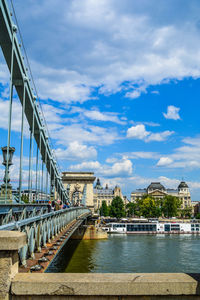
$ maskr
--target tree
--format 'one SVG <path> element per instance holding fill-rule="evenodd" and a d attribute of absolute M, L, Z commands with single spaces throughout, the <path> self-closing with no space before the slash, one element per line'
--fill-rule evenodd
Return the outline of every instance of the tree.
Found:
<path fill-rule="evenodd" d="M 130 202 L 126 205 L 127 215 L 128 217 L 132 217 L 133 216 L 135 212 L 136 204 L 132 202 Z"/>
<path fill-rule="evenodd" d="M 26 202 L 24 203 L 29 203 L 29 196 L 25 194 L 22 194 L 21 197 L 21 201 Z"/>
<path fill-rule="evenodd" d="M 178 198 L 174 196 L 170 195 L 166 195 L 163 199 L 162 206 L 162 211 L 165 217 L 173 217 L 178 215 L 178 210 L 181 206 L 181 200 Z"/>
<path fill-rule="evenodd" d="M 118 218 L 118 219 L 125 216 L 124 204 L 122 199 L 118 196 L 114 197 L 110 206 L 110 216 Z"/>
<path fill-rule="evenodd" d="M 162 214 L 160 206 L 160 201 L 158 200 L 156 200 L 152 197 L 146 194 L 141 199 L 137 199 L 135 205 L 135 209 L 134 214 L 138 216 L 143 216 L 147 218 L 159 217 Z"/>
<path fill-rule="evenodd" d="M 108 216 L 108 207 L 105 200 L 103 200 L 102 203 L 102 205 L 100 209 L 100 215 L 103 216 Z"/>
<path fill-rule="evenodd" d="M 147 196 L 147 197 L 143 199 L 142 198 L 143 202 L 141 206 L 141 212 L 144 217 L 148 218 L 159 217 L 161 214 L 161 210 L 159 206 L 159 203 L 153 198 L 149 196 Z"/>
<path fill-rule="evenodd" d="M 196 219 L 200 219 L 200 213 L 197 213 L 195 216 Z"/>
<path fill-rule="evenodd" d="M 192 212 L 192 207 L 187 207 L 182 210 L 181 211 L 181 215 L 182 217 L 191 218 Z"/>

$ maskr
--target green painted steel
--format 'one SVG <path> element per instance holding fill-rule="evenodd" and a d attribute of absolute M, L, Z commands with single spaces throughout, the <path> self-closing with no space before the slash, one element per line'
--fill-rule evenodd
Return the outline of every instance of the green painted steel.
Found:
<path fill-rule="evenodd" d="M 0 0 L 0 44 L 6 63 L 11 74 L 10 93 L 10 98 L 12 102 L 12 91 L 14 86 L 17 92 L 20 101 L 23 106 L 23 99 L 25 93 L 25 101 L 24 112 L 30 127 L 31 134 L 34 138 L 41 153 L 42 160 L 46 165 L 48 172 L 51 175 L 50 182 L 54 181 L 59 193 L 60 197 L 65 201 L 67 200 L 67 194 L 65 190 L 60 176 L 58 167 L 56 162 L 48 139 L 47 132 L 45 128 L 41 117 L 39 113 L 39 106 L 35 100 L 35 96 L 32 89 L 31 82 L 28 74 L 28 70 L 25 64 L 23 56 L 20 47 L 15 29 L 17 29 L 11 18 L 9 9 L 6 0 Z M 9 131 L 8 134 L 8 146 L 10 141 Z M 29 78 L 25 85 L 24 78 Z M 12 109 L 12 105 L 10 106 L 10 113 Z M 40 138 L 41 140 L 41 146 L 40 143 Z"/>

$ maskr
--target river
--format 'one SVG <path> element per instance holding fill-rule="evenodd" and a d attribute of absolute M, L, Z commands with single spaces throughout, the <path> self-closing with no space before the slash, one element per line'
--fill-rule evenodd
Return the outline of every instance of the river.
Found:
<path fill-rule="evenodd" d="M 109 235 L 108 240 L 84 240 L 80 241 L 74 240 L 70 240 L 62 250 L 59 256 L 51 267 L 47 272 L 67 272 L 74 273 L 78 272 L 111 273 L 120 272 L 118 273 L 137 272 L 181 272 L 192 273 L 199 272 L 200 264 L 200 236 L 190 235 L 119 235 Z"/>

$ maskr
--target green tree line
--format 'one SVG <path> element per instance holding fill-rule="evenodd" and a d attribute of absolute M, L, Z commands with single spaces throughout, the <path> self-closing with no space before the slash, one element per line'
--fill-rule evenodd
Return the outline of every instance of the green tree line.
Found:
<path fill-rule="evenodd" d="M 106 201 L 102 201 L 102 205 L 100 209 L 100 216 L 108 216 L 112 217 L 121 218 L 126 216 L 130 217 L 134 216 L 138 216 L 138 217 L 142 216 L 146 218 L 157 218 L 161 216 L 170 217 L 177 217 L 177 216 L 190 218 L 192 213 L 192 208 L 189 207 L 181 210 L 181 200 L 176 197 L 171 195 L 167 195 L 162 199 L 156 199 L 156 200 L 152 197 L 148 195 L 144 195 L 141 199 L 137 199 L 134 203 L 130 202 L 125 206 L 122 199 L 118 196 L 113 199 L 111 205 L 107 207 Z"/>

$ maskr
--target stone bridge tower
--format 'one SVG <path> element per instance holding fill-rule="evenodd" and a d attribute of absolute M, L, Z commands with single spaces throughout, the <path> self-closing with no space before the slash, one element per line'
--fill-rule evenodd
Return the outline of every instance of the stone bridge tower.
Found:
<path fill-rule="evenodd" d="M 62 175 L 62 180 L 64 187 L 69 189 L 69 193 L 70 201 L 72 202 L 76 202 L 73 204 L 84 204 L 93 211 L 94 211 L 93 190 L 93 184 L 95 179 L 94 174 L 93 172 L 63 172 Z M 86 192 L 84 203 L 81 202 L 82 197 L 83 199 L 84 191 Z"/>

